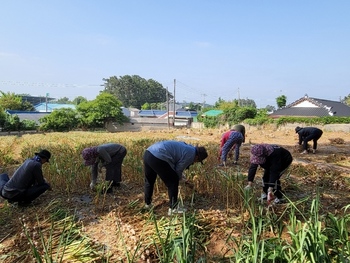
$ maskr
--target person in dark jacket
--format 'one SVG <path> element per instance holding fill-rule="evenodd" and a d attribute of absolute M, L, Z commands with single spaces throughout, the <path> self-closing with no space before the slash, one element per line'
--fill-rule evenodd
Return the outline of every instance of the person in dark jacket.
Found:
<path fill-rule="evenodd" d="M 25 160 L 23 164 L 16 170 L 11 178 L 5 173 L 0 175 L 0 193 L 2 197 L 6 199 L 11 203 L 18 202 L 18 205 L 23 206 L 29 205 L 32 201 L 51 188 L 50 184 L 45 180 L 43 176 L 42 165 L 49 162 L 51 155 L 49 151 L 44 149 L 39 152 L 32 158 Z"/>
<path fill-rule="evenodd" d="M 91 180 L 90 187 L 92 190 L 95 189 L 96 184 L 98 175 L 98 172 L 101 172 L 103 166 L 106 170 L 105 180 L 109 183 L 108 193 L 112 193 L 112 187 L 114 186 L 119 187 L 122 180 L 122 164 L 127 152 L 126 148 L 122 145 L 115 143 L 108 143 L 86 148 L 82 152 L 82 156 L 84 160 L 84 164 L 87 166 L 91 166 Z"/>
<path fill-rule="evenodd" d="M 158 174 L 168 189 L 169 205 L 169 209 L 168 214 L 170 215 L 174 213 L 181 213 L 185 211 L 185 209 L 178 206 L 178 188 L 180 180 L 187 180 L 182 172 L 195 162 L 202 162 L 208 155 L 205 147 L 194 146 L 178 141 L 167 140 L 155 143 L 146 149 L 143 159 L 144 163 L 145 183 L 144 187 L 145 201 L 145 208 L 151 208 L 152 197 L 155 183 Z"/>
<path fill-rule="evenodd" d="M 295 132 L 298 134 L 299 140 L 299 145 L 303 145 L 303 150 L 302 154 L 307 154 L 308 152 L 308 142 L 312 140 L 313 140 L 313 152 L 315 155 L 317 148 L 317 143 L 318 139 L 322 136 L 323 132 L 321 129 L 313 127 L 306 127 L 302 128 L 298 126 L 295 128 Z"/>
<path fill-rule="evenodd" d="M 257 169 L 260 165 L 264 170 L 263 179 L 263 191 L 260 199 L 267 199 L 269 205 L 272 201 L 275 203 L 280 203 L 283 197 L 282 188 L 280 182 L 280 178 L 293 161 L 291 153 L 286 149 L 282 147 L 277 145 L 263 144 L 258 144 L 251 147 L 251 152 L 250 165 L 248 173 L 248 184 L 245 189 L 250 189 L 254 180 L 256 173 Z"/>

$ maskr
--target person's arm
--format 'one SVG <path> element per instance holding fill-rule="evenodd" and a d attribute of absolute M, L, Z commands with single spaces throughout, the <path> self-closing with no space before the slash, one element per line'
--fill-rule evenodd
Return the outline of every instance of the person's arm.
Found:
<path fill-rule="evenodd" d="M 33 175 L 35 182 L 35 184 L 40 185 L 40 184 L 44 184 L 46 182 L 43 175 L 42 168 L 40 163 L 36 163 L 34 168 L 33 171 Z"/>
<path fill-rule="evenodd" d="M 257 170 L 259 165 L 257 164 L 250 164 L 250 166 L 248 172 L 248 184 L 252 185 L 252 183 L 254 180 L 256 173 Z"/>
<path fill-rule="evenodd" d="M 99 159 L 102 160 L 103 165 L 105 165 L 111 163 L 112 160 L 110 155 L 107 150 L 103 147 L 98 147 L 98 149 Z"/>
<path fill-rule="evenodd" d="M 98 175 L 98 163 L 96 163 L 92 165 L 91 168 L 91 182 L 95 184 L 96 184 Z"/>

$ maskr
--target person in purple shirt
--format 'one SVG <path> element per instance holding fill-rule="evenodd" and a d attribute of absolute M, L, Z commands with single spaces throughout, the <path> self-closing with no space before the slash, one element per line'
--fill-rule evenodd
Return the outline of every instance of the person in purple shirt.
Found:
<path fill-rule="evenodd" d="M 153 191 L 157 176 L 158 175 L 167 187 L 169 200 L 169 216 L 173 213 L 181 213 L 186 210 L 178 206 L 178 188 L 180 180 L 186 180 L 182 172 L 195 162 L 202 162 L 208 155 L 205 147 L 194 146 L 178 141 L 167 140 L 155 143 L 146 149 L 143 159 L 144 163 L 145 185 L 144 184 L 145 204 L 145 208 L 150 208 L 151 206 Z"/>
<path fill-rule="evenodd" d="M 11 178 L 5 173 L 0 175 L 0 195 L 11 203 L 19 202 L 18 203 L 19 206 L 25 206 L 30 205 L 32 201 L 51 188 L 50 184 L 45 180 L 43 176 L 42 165 L 49 162 L 51 155 L 49 151 L 44 149 L 39 152 L 32 158 L 25 160 L 23 164 L 16 170 Z"/>
<path fill-rule="evenodd" d="M 95 189 L 99 170 L 100 172 L 103 166 L 106 170 L 105 180 L 110 184 L 107 190 L 107 193 L 113 193 L 112 187 L 119 187 L 122 180 L 122 164 L 127 152 L 126 148 L 122 145 L 115 143 L 108 143 L 86 148 L 82 151 L 82 156 L 84 160 L 84 164 L 87 166 L 91 166 L 91 180 L 90 187 L 92 190 Z"/>

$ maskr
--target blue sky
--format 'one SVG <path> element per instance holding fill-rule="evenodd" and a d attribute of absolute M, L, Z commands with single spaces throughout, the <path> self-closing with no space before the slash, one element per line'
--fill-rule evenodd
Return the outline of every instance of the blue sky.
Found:
<path fill-rule="evenodd" d="M 218 99 L 231 100 L 239 98 L 255 100 L 257 107 L 276 106 L 276 96 L 287 95 L 287 105 L 307 94 L 312 97 L 337 101 L 350 93 L 350 1 L 296 0 L 260 1 L 212 0 L 156 0 L 127 0 L 123 1 L 101 0 L 34 0 L 28 1 L 8 0 L 1 3 L 0 14 L 0 91 L 7 92 L 24 93 L 58 98 L 83 96 L 90 100 L 95 98 L 102 89 L 103 79 L 113 76 L 138 75 L 143 78 L 156 80 L 171 92 L 175 91 L 176 101 L 215 103 Z"/>

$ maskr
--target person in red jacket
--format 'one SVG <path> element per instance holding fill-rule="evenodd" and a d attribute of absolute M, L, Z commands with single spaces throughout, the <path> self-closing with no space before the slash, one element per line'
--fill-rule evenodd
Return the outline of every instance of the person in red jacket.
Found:
<path fill-rule="evenodd" d="M 277 145 L 267 144 L 258 144 L 251 147 L 251 152 L 250 165 L 248 173 L 248 184 L 244 189 L 250 189 L 256 174 L 257 169 L 259 166 L 264 169 L 263 180 L 263 191 L 260 199 L 267 199 L 269 204 L 273 202 L 277 204 L 282 201 L 283 195 L 282 188 L 280 182 L 280 178 L 293 161 L 291 153 L 286 149 L 282 147 Z"/>

